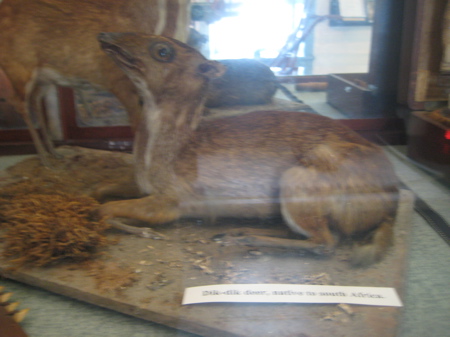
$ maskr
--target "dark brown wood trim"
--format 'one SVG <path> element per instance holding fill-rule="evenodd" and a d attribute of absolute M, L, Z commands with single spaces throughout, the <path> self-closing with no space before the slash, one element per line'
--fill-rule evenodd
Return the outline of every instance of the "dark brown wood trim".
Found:
<path fill-rule="evenodd" d="M 19 129 L 21 130 L 16 129 L 12 129 L 10 130 L 0 130 L 0 143 L 13 142 L 31 142 L 31 137 L 29 131 L 26 129 Z"/>

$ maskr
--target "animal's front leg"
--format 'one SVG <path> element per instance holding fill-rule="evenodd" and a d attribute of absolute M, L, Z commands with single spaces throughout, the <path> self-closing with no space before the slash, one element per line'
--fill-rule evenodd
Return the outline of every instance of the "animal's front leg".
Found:
<path fill-rule="evenodd" d="M 99 215 L 114 227 L 127 232 L 145 237 L 162 238 L 162 234 L 156 232 L 149 228 L 145 228 L 130 226 L 117 218 L 123 218 L 134 219 L 144 221 L 152 225 L 165 223 L 173 221 L 177 219 L 181 216 L 177 200 L 170 197 L 158 195 L 153 195 L 144 198 L 109 202 L 99 207 Z"/>
<path fill-rule="evenodd" d="M 142 194 L 133 179 L 128 179 L 127 181 L 120 183 L 111 184 L 103 185 L 95 189 L 91 196 L 93 197 L 101 202 L 109 201 L 115 199 L 128 199 L 144 197 L 143 192 Z"/>

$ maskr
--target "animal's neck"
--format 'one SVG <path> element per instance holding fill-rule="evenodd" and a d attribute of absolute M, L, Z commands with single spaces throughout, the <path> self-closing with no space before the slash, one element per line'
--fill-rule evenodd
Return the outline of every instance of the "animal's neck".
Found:
<path fill-rule="evenodd" d="M 171 186 L 176 185 L 176 177 L 173 168 L 174 162 L 178 155 L 181 148 L 188 142 L 200 121 L 203 110 L 203 100 L 191 101 L 193 100 L 180 100 L 180 97 L 172 97 L 168 95 L 156 98 L 147 92 L 144 98 L 144 103 L 141 117 L 137 127 L 134 144 L 134 152 L 136 167 L 136 177 L 137 183 L 142 192 L 147 193 L 153 193 L 158 190 L 167 189 Z"/>

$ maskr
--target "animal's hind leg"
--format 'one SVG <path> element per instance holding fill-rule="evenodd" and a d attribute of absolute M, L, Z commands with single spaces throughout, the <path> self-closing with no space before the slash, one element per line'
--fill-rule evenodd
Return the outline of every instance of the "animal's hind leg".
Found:
<path fill-rule="evenodd" d="M 336 240 L 330 230 L 328 221 L 327 212 L 329 202 L 328 193 L 326 193 L 327 186 L 320 180 L 320 175 L 313 170 L 300 167 L 295 167 L 285 172 L 280 183 L 280 205 L 283 218 L 292 231 L 307 238 L 306 240 L 298 239 L 291 239 L 254 235 L 244 236 L 236 240 L 239 244 L 251 246 L 271 247 L 306 250 L 321 255 L 328 255 L 333 253 L 336 244 Z"/>
<path fill-rule="evenodd" d="M 342 162 L 341 168 L 322 171 L 311 167 L 294 167 L 285 172 L 281 181 L 281 211 L 284 219 L 291 229 L 306 236 L 307 241 L 323 247 L 325 251 L 332 251 L 336 243 L 330 228 L 346 237 L 363 236 L 359 240 L 361 245 L 354 249 L 352 264 L 356 266 L 366 266 L 380 260 L 392 243 L 393 228 L 397 194 L 391 185 L 390 179 L 386 177 L 384 183 L 380 183 L 380 178 L 370 172 L 371 165 L 362 166 L 356 161 Z"/>
<path fill-rule="evenodd" d="M 26 124 L 32 138 L 32 140 L 42 164 L 47 167 L 50 167 L 51 165 L 47 157 L 48 153 L 40 137 L 39 133 L 33 123 L 31 118 L 30 111 L 27 107 L 22 114 L 22 116 Z"/>
<path fill-rule="evenodd" d="M 312 168 L 295 167 L 288 170 L 284 173 L 280 182 L 280 202 L 281 212 L 284 220 L 293 232 L 301 234 L 308 239 L 304 240 L 316 250 L 325 253 L 330 253 L 334 251 L 336 241 L 330 229 L 329 217 L 329 213 L 332 206 L 333 192 L 330 187 L 323 178 L 323 173 L 319 172 Z"/>
<path fill-rule="evenodd" d="M 30 133 L 34 145 L 42 163 L 46 166 L 51 166 L 46 156 L 47 152 L 38 132 L 33 123 L 31 116 L 31 94 L 34 90 L 35 84 L 35 78 L 30 79 L 27 72 L 24 72 L 22 68 L 8 67 L 12 74 L 20 74 L 23 76 L 14 76 L 15 82 L 10 81 L 11 76 L 8 76 L 8 72 L 0 67 L 0 78 L 7 83 L 3 91 L 7 100 L 22 117 Z"/>
<path fill-rule="evenodd" d="M 31 116 L 31 112 L 35 112 L 38 120 L 39 126 L 41 130 L 41 135 L 43 143 L 39 137 L 39 142 L 44 148 L 45 153 L 49 153 L 57 158 L 62 158 L 55 150 L 53 142 L 50 136 L 50 132 L 48 128 L 48 124 L 46 119 L 44 113 L 42 105 L 42 101 L 50 86 L 47 82 L 44 82 L 34 79 L 27 88 L 27 93 L 26 100 L 27 104 L 28 116 Z M 33 127 L 34 131 L 36 129 Z"/>
<path fill-rule="evenodd" d="M 296 167 L 285 172 L 280 182 L 280 202 L 281 212 L 284 220 L 293 232 L 300 234 L 307 238 L 306 240 L 298 239 L 290 239 L 256 236 L 248 236 L 240 239 L 239 243 L 251 246 L 264 246 L 307 250 L 322 255 L 328 255 L 332 253 L 336 244 L 336 240 L 330 230 L 327 216 L 328 198 L 326 191 L 320 189 L 327 188 L 320 179 L 320 174 L 308 168 Z"/>

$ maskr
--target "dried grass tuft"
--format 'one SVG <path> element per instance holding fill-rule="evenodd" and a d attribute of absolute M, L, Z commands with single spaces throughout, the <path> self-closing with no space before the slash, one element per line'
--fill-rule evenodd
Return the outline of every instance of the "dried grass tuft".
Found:
<path fill-rule="evenodd" d="M 4 250 L 2 254 L 12 264 L 16 266 L 22 266 L 26 264 L 36 266 L 44 266 L 68 259 L 84 260 L 93 256 L 99 247 L 107 245 L 107 239 L 103 232 L 110 226 L 96 216 L 95 210 L 99 205 L 97 201 L 91 197 L 76 195 L 64 192 L 47 189 L 27 181 L 26 181 L 3 188 L 0 198 L 0 227 L 4 232 L 1 238 L 4 243 Z"/>

